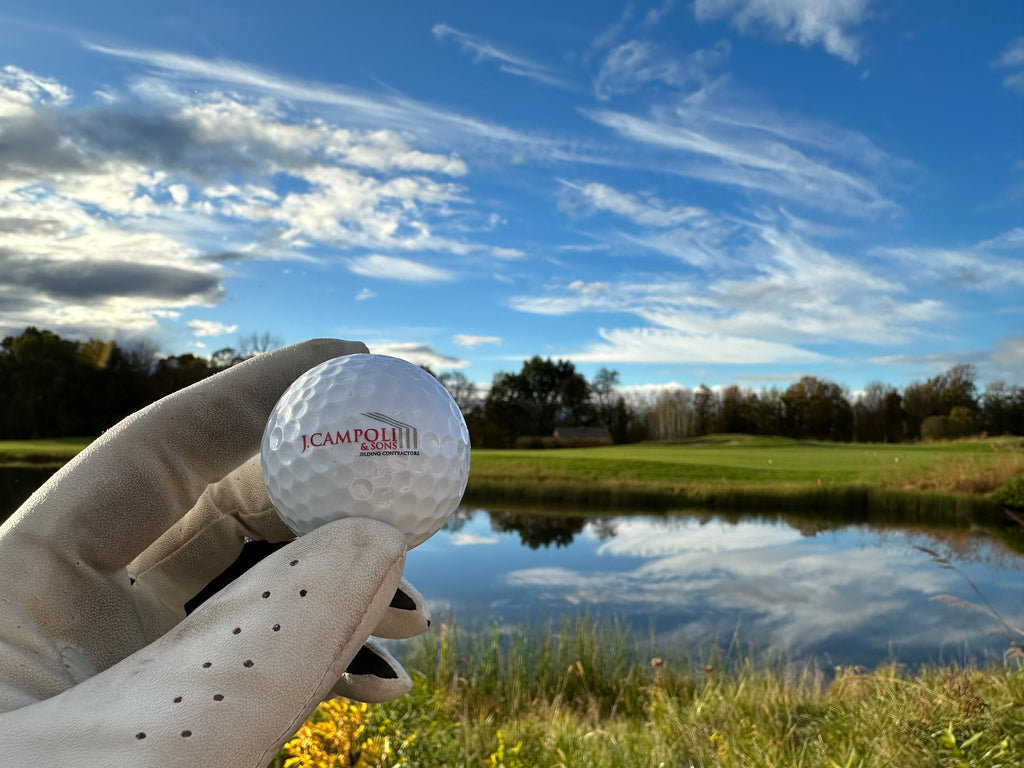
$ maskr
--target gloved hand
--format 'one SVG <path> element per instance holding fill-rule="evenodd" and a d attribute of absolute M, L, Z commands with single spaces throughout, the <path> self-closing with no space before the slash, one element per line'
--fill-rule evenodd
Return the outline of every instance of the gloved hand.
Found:
<path fill-rule="evenodd" d="M 429 621 L 421 597 L 400 578 L 406 554 L 403 534 L 378 521 L 351 519 L 331 523 L 279 549 L 185 617 L 184 604 L 236 559 L 246 537 L 276 542 L 293 538 L 266 497 L 256 456 L 265 422 L 276 400 L 297 376 L 325 359 L 367 350 L 359 343 L 319 339 L 259 356 L 148 406 L 111 429 L 58 472 L 0 528 L 0 763 L 13 766 L 96 768 L 202 765 L 206 768 L 263 768 L 322 699 L 334 692 L 367 701 L 381 701 L 408 691 L 411 683 L 402 668 L 369 637 L 409 637 L 425 629 Z"/>

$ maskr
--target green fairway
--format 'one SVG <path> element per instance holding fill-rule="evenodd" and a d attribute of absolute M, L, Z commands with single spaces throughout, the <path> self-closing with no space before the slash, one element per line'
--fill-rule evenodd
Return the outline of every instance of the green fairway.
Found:
<path fill-rule="evenodd" d="M 93 438 L 79 437 L 77 438 L 55 438 L 31 440 L 0 440 L 0 466 L 58 466 L 68 461 L 88 445 Z"/>
<path fill-rule="evenodd" d="M 774 498 L 786 501 L 806 500 L 817 495 L 834 500 L 837 492 L 869 489 L 903 493 L 935 493 L 979 497 L 1024 471 L 1024 451 L 1020 437 L 930 444 L 844 444 L 720 434 L 675 444 L 657 443 L 556 450 L 478 450 L 473 452 L 470 496 L 543 501 L 575 498 L 590 503 L 603 496 L 627 505 L 632 497 L 642 503 L 661 498 L 670 503 L 707 503 L 714 507 Z"/>

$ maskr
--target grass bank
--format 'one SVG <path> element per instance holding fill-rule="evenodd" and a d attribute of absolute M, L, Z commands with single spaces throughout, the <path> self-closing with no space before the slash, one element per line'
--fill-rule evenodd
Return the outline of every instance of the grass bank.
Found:
<path fill-rule="evenodd" d="M 79 437 L 77 438 L 55 438 L 32 440 L 0 440 L 0 467 L 59 467 L 71 459 L 91 442 L 93 438 Z"/>
<path fill-rule="evenodd" d="M 817 512 L 841 509 L 847 515 L 898 517 L 909 522 L 984 521 L 1001 517 L 1000 505 L 987 495 L 1014 477 L 1024 474 L 1024 437 L 917 444 L 845 444 L 735 435 L 716 435 L 677 443 L 653 443 L 550 450 L 474 450 L 466 503 L 484 506 L 509 503 L 605 509 L 757 511 Z M 23 441 L 0 441 L 0 466 L 59 467 L 90 443 L 88 437 Z"/>
<path fill-rule="evenodd" d="M 415 682 L 412 694 L 373 708 L 340 701 L 321 709 L 279 756 L 275 765 L 317 754 L 321 757 L 294 765 L 334 765 L 562 767 L 692 766 L 816 768 L 1024 765 L 1024 667 L 1011 663 L 982 668 L 934 667 L 910 670 L 894 664 L 871 671 L 849 668 L 823 670 L 812 664 L 788 664 L 776 659 L 750 659 L 734 649 L 697 662 L 662 655 L 653 639 L 648 652 L 640 653 L 614 622 L 580 619 L 549 627 L 546 632 L 509 633 L 496 626 L 489 632 L 468 634 L 444 625 L 414 648 L 407 661 Z"/>
<path fill-rule="evenodd" d="M 843 444 L 731 435 L 720 435 L 678 443 L 656 443 L 559 450 L 475 450 L 466 501 L 483 504 L 507 502 L 578 505 L 594 508 L 797 510 L 843 509 L 900 512 L 923 520 L 937 516 L 976 519 L 1000 514 L 999 506 L 986 495 L 1024 470 L 1024 442 L 1019 437 L 929 444 Z"/>

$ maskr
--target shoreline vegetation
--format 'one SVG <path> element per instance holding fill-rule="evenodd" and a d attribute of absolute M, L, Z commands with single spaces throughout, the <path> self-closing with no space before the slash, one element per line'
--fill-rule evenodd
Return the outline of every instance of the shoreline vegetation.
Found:
<path fill-rule="evenodd" d="M 632 768 L 639 766 L 748 768 L 753 765 L 786 768 L 917 768 L 1024 765 L 1024 666 L 1013 660 L 985 665 L 955 663 L 910 669 L 894 661 L 872 670 L 850 667 L 823 668 L 812 659 L 799 662 L 746 654 L 737 642 L 698 661 L 665 655 L 654 637 L 640 648 L 613 620 L 578 617 L 518 631 L 497 625 L 476 633 L 444 623 L 411 647 L 404 661 L 415 683 L 411 694 L 371 707 L 342 699 L 325 702 L 278 755 L 271 768 L 346 766 L 487 766 L 491 768 Z"/>

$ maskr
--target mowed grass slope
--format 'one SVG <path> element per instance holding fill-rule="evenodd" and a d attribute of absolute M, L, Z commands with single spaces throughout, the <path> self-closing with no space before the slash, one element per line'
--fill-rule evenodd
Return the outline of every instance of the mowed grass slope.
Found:
<path fill-rule="evenodd" d="M 694 503 L 729 506 L 731 502 L 808 499 L 835 500 L 837 492 L 872 489 L 896 493 L 937 493 L 979 497 L 1024 471 L 1024 450 L 1020 437 L 932 444 L 845 444 L 733 435 L 718 435 L 677 443 L 648 443 L 590 448 L 534 450 L 477 450 L 473 451 L 469 496 L 544 501 L 563 499 L 593 503 L 605 497 L 610 503 L 629 504 L 631 499 L 641 502 Z"/>
<path fill-rule="evenodd" d="M 0 440 L 0 466 L 59 466 L 71 459 L 91 442 L 93 438 L 81 437 L 53 438 L 30 440 Z"/>
<path fill-rule="evenodd" d="M 848 444 L 738 435 L 714 435 L 675 443 L 644 443 L 603 447 L 524 450 L 474 450 L 467 499 L 469 503 L 529 502 L 644 509 L 687 507 L 734 509 L 814 509 L 843 507 L 848 510 L 883 504 L 891 508 L 916 509 L 921 505 L 957 507 L 958 513 L 997 506 L 984 495 L 1024 472 L 1024 438 L 1017 437 L 920 444 Z M 0 466 L 60 466 L 89 444 L 88 437 L 0 442 Z"/>

